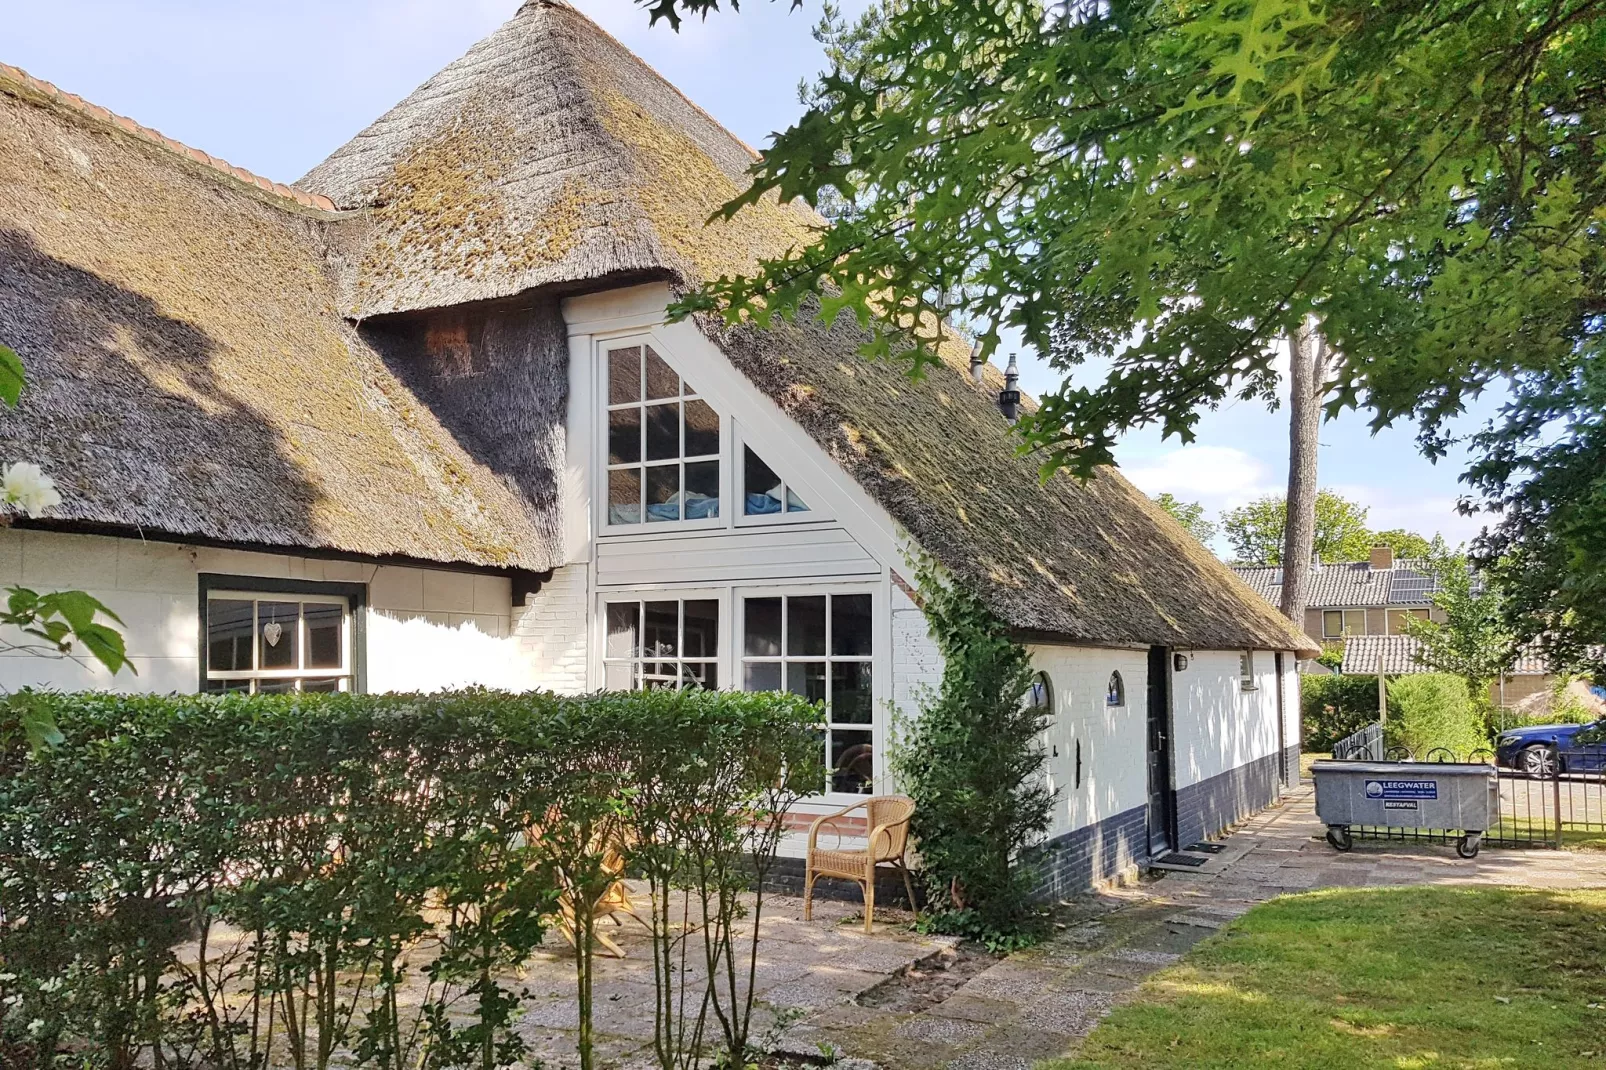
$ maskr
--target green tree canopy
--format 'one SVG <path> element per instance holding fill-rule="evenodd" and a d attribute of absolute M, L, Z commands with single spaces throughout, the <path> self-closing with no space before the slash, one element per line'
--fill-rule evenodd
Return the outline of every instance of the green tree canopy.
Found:
<path fill-rule="evenodd" d="M 1512 578 L 1532 588 L 1510 604 L 1528 632 L 1577 630 L 1574 649 L 1599 641 L 1606 559 L 1598 547 L 1606 465 L 1598 428 L 1606 401 L 1584 373 L 1600 356 L 1606 300 L 1601 234 L 1606 204 L 1606 2 L 1596 0 L 1001 0 L 882 0 L 860 23 L 825 27 L 833 67 L 806 95 L 808 111 L 769 145 L 750 188 L 727 211 L 770 194 L 834 205 L 835 225 L 745 277 L 721 278 L 680 305 L 737 319 L 845 312 L 878 329 L 864 354 L 929 362 L 936 322 L 953 315 L 974 326 L 986 354 L 1014 327 L 1067 377 L 1020 426 L 1048 463 L 1090 475 L 1125 431 L 1150 425 L 1188 442 L 1201 412 L 1232 398 L 1274 399 L 1277 340 L 1314 321 L 1338 353 L 1327 409 L 1366 408 L 1375 427 L 1414 418 L 1430 456 L 1444 451 L 1450 421 L 1470 398 L 1503 378 L 1517 382 L 1518 400 L 1478 443 L 1487 452 L 1472 485 L 1509 517 L 1480 559 L 1512 561 Z M 661 18 L 717 10 L 717 0 L 637 0 Z M 1070 378 L 1092 356 L 1108 365 L 1102 382 Z M 1558 445 L 1544 433 L 1560 423 L 1578 430 Z"/>
<path fill-rule="evenodd" d="M 1509 668 L 1516 654 L 1516 639 L 1504 621 L 1501 584 L 1478 577 L 1463 554 L 1450 550 L 1437 539 L 1419 567 L 1435 580 L 1436 589 L 1430 600 L 1445 616 L 1444 622 L 1407 618 L 1406 632 L 1420 641 L 1418 659 L 1432 669 L 1463 677 L 1474 694 L 1481 694 L 1491 681 Z"/>
<path fill-rule="evenodd" d="M 1371 542 L 1372 546 L 1389 546 L 1394 550 L 1397 557 L 1417 559 L 1428 556 L 1433 549 L 1433 541 L 1419 534 L 1403 529 L 1398 528 L 1371 532 Z"/>
<path fill-rule="evenodd" d="M 1190 534 L 1202 544 L 1208 547 L 1213 542 L 1218 530 L 1217 525 L 1206 517 L 1204 506 L 1198 502 L 1183 502 L 1168 492 L 1163 492 L 1154 496 L 1153 500 L 1176 520 Z"/>
<path fill-rule="evenodd" d="M 1222 527 L 1237 560 L 1247 564 L 1281 565 L 1284 526 L 1286 521 L 1286 500 L 1280 496 L 1268 496 L 1222 513 Z M 1367 509 L 1331 491 L 1323 490 L 1317 494 L 1314 552 L 1325 561 L 1353 561 L 1366 559 L 1373 544 L 1373 536 L 1366 524 Z"/>

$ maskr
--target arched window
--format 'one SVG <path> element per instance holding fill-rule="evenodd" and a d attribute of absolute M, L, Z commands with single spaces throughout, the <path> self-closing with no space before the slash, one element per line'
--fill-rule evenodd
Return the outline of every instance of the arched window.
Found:
<path fill-rule="evenodd" d="M 1040 672 L 1035 675 L 1029 688 L 1023 699 L 1023 705 L 1045 717 L 1053 715 L 1053 692 L 1051 680 L 1045 672 Z"/>
<path fill-rule="evenodd" d="M 1108 684 L 1106 702 L 1108 707 L 1123 707 L 1126 703 L 1124 683 L 1120 673 L 1117 671 L 1112 673 Z"/>

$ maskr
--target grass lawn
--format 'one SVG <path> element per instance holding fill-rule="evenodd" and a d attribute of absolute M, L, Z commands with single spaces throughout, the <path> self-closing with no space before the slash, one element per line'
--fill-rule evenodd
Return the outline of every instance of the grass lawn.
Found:
<path fill-rule="evenodd" d="M 1260 906 L 1146 983 L 1135 1001 L 1120 1007 L 1092 1033 L 1078 1057 L 1050 1064 L 1054 1070 L 1086 1070 L 1131 1067 L 1243 1068 L 1553 1068 L 1606 1066 L 1606 892 L 1440 887 L 1325 891 L 1276 900 Z"/>

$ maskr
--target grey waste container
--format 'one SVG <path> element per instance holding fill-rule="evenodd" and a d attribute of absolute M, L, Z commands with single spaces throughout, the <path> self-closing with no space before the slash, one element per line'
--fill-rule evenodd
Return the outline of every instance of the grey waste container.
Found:
<path fill-rule="evenodd" d="M 1463 833 L 1455 846 L 1463 859 L 1477 856 L 1483 833 L 1496 823 L 1499 810 L 1499 785 L 1494 767 L 1477 763 L 1418 763 L 1414 762 L 1319 760 L 1312 764 L 1318 818 L 1328 827 L 1327 840 L 1338 850 L 1350 849 L 1352 826 L 1457 830 Z"/>

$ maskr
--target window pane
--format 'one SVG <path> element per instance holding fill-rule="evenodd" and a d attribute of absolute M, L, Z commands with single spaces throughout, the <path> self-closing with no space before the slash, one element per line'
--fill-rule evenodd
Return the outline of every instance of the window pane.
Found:
<path fill-rule="evenodd" d="M 649 346 L 646 350 L 646 367 L 647 399 L 657 399 L 675 397 L 680 393 L 680 384 L 678 374 Z"/>
<path fill-rule="evenodd" d="M 674 657 L 678 652 L 679 603 L 675 601 L 655 601 L 645 603 L 643 622 L 643 652 L 645 657 Z"/>
<path fill-rule="evenodd" d="M 680 468 L 678 464 L 648 467 L 646 481 L 647 516 L 648 522 L 671 521 L 680 519 L 680 489 L 679 484 Z"/>
<path fill-rule="evenodd" d="M 867 662 L 838 662 L 831 665 L 831 700 L 830 719 L 833 723 L 870 724 L 872 720 L 871 664 Z"/>
<path fill-rule="evenodd" d="M 781 512 L 782 508 L 782 483 L 771 468 L 750 448 L 744 448 L 743 481 L 745 515 L 762 515 Z"/>
<path fill-rule="evenodd" d="M 328 603 L 305 603 L 302 608 L 306 623 L 307 639 L 306 666 L 310 668 L 343 668 L 342 621 L 345 607 Z"/>
<path fill-rule="evenodd" d="M 258 603 L 258 632 L 261 642 L 259 649 L 259 667 L 263 669 L 282 669 L 298 667 L 297 654 L 299 603 L 262 601 Z"/>
<path fill-rule="evenodd" d="M 246 600 L 213 599 L 208 602 L 208 668 L 213 671 L 240 671 L 253 669 L 251 648 L 253 625 L 253 602 Z"/>
<path fill-rule="evenodd" d="M 638 606 L 635 602 L 607 604 L 606 619 L 607 634 L 604 657 L 613 658 L 639 657 L 641 652 L 638 636 Z"/>
<path fill-rule="evenodd" d="M 625 662 L 610 662 L 605 664 L 605 674 L 604 685 L 605 689 L 615 691 L 636 690 L 635 663 Z"/>
<path fill-rule="evenodd" d="M 747 663 L 744 667 L 743 689 L 747 691 L 777 691 L 781 690 L 782 668 L 780 663 L 773 662 L 761 663 Z"/>
<path fill-rule="evenodd" d="M 340 679 L 317 679 L 303 681 L 301 691 L 306 692 L 331 693 L 340 691 Z"/>
<path fill-rule="evenodd" d="M 872 651 L 871 624 L 871 596 L 867 594 L 854 595 L 840 595 L 832 597 L 832 654 L 840 656 L 870 655 Z"/>
<path fill-rule="evenodd" d="M 203 682 L 202 689 L 203 693 L 219 694 L 224 693 L 249 693 L 251 683 L 247 680 L 208 680 Z"/>
<path fill-rule="evenodd" d="M 1325 611 L 1323 615 L 1323 630 L 1325 636 L 1332 637 L 1341 635 L 1343 626 L 1343 614 L 1338 611 Z"/>
<path fill-rule="evenodd" d="M 717 455 L 720 451 L 720 419 L 713 409 L 704 401 L 690 401 L 685 404 L 685 453 L 686 457 Z"/>
<path fill-rule="evenodd" d="M 641 460 L 641 411 L 638 407 L 611 411 L 609 415 L 609 464 L 636 463 Z"/>
<path fill-rule="evenodd" d="M 744 600 L 744 653 L 749 656 L 778 656 L 781 652 L 781 610 L 782 600 L 778 597 L 748 598 Z"/>
<path fill-rule="evenodd" d="M 811 702 L 823 702 L 825 698 L 825 662 L 796 662 L 786 664 L 786 689 L 795 694 L 802 696 Z"/>
<path fill-rule="evenodd" d="M 641 471 L 638 467 L 611 471 L 608 475 L 609 499 L 608 523 L 613 524 L 635 524 L 641 522 Z"/>
<path fill-rule="evenodd" d="M 787 655 L 824 655 L 826 651 L 825 630 L 825 616 L 826 598 L 822 596 L 788 598 L 788 623 Z"/>
<path fill-rule="evenodd" d="M 642 664 L 641 675 L 641 686 L 646 689 L 657 689 L 676 690 L 679 685 L 679 674 L 678 663 L 670 661 L 668 662 L 646 662 Z"/>
<path fill-rule="evenodd" d="M 281 679 L 277 680 L 258 680 L 257 687 L 257 693 L 293 693 L 296 689 L 296 681 L 292 679 Z"/>
<path fill-rule="evenodd" d="M 681 457 L 679 436 L 680 406 L 678 402 L 653 405 L 646 407 L 646 460 L 662 460 Z"/>
<path fill-rule="evenodd" d="M 832 730 L 830 734 L 830 748 L 829 761 L 832 774 L 832 789 L 839 792 L 858 793 L 869 793 L 873 777 L 873 756 L 870 732 L 861 730 Z"/>
<path fill-rule="evenodd" d="M 1361 635 L 1367 634 L 1366 614 L 1364 610 L 1347 610 L 1345 614 L 1346 629 L 1350 634 Z"/>
<path fill-rule="evenodd" d="M 805 512 L 810 511 L 810 507 L 794 494 L 790 488 L 787 488 L 785 493 L 786 509 L 787 513 L 798 512 Z"/>
<path fill-rule="evenodd" d="M 641 400 L 640 346 L 610 351 L 609 357 L 609 404 L 617 404 Z"/>
<path fill-rule="evenodd" d="M 685 464 L 686 493 L 685 500 L 685 519 L 692 520 L 719 516 L 719 461 L 707 461 Z"/>
<path fill-rule="evenodd" d="M 698 663 L 685 663 L 682 672 L 683 687 L 699 687 L 709 690 L 714 690 L 718 687 L 716 663 L 711 662 L 702 662 Z"/>
<path fill-rule="evenodd" d="M 689 600 L 683 603 L 684 622 L 683 657 L 716 657 L 718 653 L 718 602 L 714 600 Z"/>

